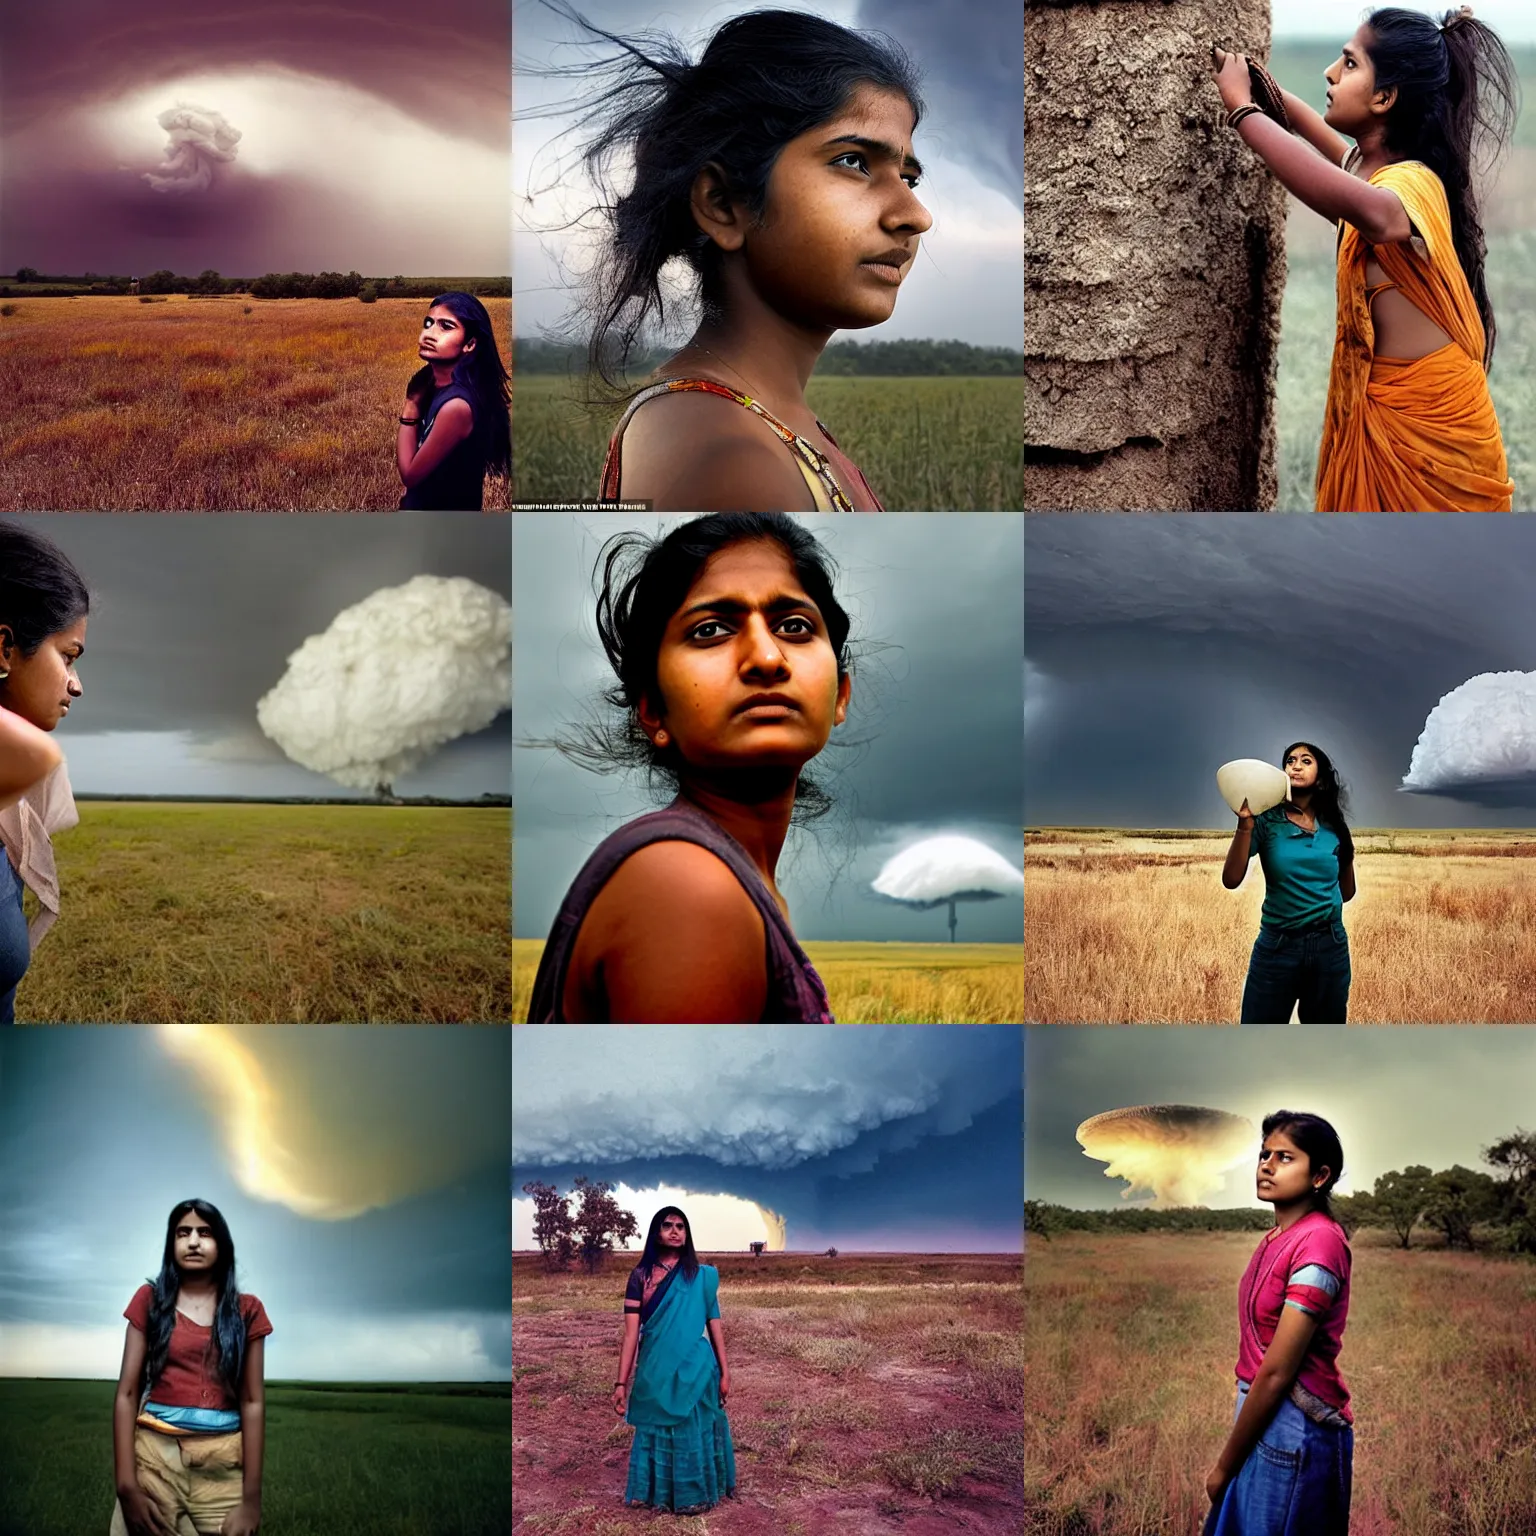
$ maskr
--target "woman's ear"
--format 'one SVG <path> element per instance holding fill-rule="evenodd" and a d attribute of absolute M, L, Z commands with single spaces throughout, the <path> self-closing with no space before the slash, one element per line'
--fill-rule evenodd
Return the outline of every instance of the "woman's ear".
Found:
<path fill-rule="evenodd" d="M 851 695 L 851 675 L 845 672 L 839 681 L 834 723 L 840 725 L 845 722 L 849 702 Z"/>
<path fill-rule="evenodd" d="M 745 222 L 732 198 L 727 177 L 722 167 L 717 162 L 710 162 L 697 173 L 690 194 L 690 205 L 695 224 L 720 249 L 729 252 L 739 251 L 745 240 Z"/>
<path fill-rule="evenodd" d="M 656 747 L 664 746 L 666 742 L 664 728 L 664 716 L 657 708 L 650 695 L 645 694 L 636 707 L 636 715 L 642 729 Z M 658 741 L 659 733 L 663 739 Z"/>

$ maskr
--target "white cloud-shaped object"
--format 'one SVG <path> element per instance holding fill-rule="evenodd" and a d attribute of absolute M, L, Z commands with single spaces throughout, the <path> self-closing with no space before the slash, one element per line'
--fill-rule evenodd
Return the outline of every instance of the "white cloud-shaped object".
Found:
<path fill-rule="evenodd" d="M 1413 751 L 1409 768 L 1401 783 L 1402 790 L 1441 793 L 1530 778 L 1536 781 L 1536 673 L 1510 671 L 1478 674 L 1446 694 L 1431 711 Z"/>
<path fill-rule="evenodd" d="M 288 659 L 286 674 L 256 705 L 260 727 L 294 761 L 352 788 L 369 789 L 416 769 L 446 743 L 490 725 L 511 703 L 511 608 L 500 595 L 468 579 L 420 575 L 401 586 L 381 589 L 339 614 L 326 631 L 305 641 Z"/>
<path fill-rule="evenodd" d="M 168 134 L 162 163 L 155 171 L 143 173 L 142 179 L 157 192 L 179 194 L 204 191 L 213 183 L 217 166 L 235 161 L 242 136 L 218 111 L 191 104 L 180 103 L 158 114 L 157 122 Z"/>
<path fill-rule="evenodd" d="M 1024 875 L 991 847 L 970 837 L 948 834 L 924 839 L 890 858 L 871 884 L 875 892 L 900 901 L 937 903 L 962 895 L 1007 895 L 1023 892 Z"/>

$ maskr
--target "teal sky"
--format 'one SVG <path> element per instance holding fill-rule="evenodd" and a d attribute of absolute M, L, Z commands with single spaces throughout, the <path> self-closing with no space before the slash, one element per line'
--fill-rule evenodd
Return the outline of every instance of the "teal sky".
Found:
<path fill-rule="evenodd" d="M 1371 7 L 1342 4 L 1337 0 L 1272 0 L 1272 29 L 1275 37 L 1338 37 L 1341 42 L 1352 33 Z M 1527 0 L 1477 0 L 1473 7 L 1475 15 L 1498 33 L 1507 45 L 1536 45 L 1536 7 Z M 1408 8 L 1420 10 L 1438 20 L 1449 10 L 1459 9 L 1456 4 L 1432 7 L 1417 5 Z"/>

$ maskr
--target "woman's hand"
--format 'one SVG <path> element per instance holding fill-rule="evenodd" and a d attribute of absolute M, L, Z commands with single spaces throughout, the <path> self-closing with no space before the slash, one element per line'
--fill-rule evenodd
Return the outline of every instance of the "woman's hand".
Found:
<path fill-rule="evenodd" d="M 260 1524 L 261 1512 L 259 1503 L 244 1498 L 241 1503 L 227 1514 L 221 1526 L 221 1536 L 255 1536 Z"/>
<path fill-rule="evenodd" d="M 617 1384 L 614 1389 L 611 1400 L 615 1411 L 621 1417 L 626 1413 L 628 1389 L 624 1384 Z"/>
<path fill-rule="evenodd" d="M 1256 823 L 1256 819 L 1250 810 L 1248 801 L 1245 796 L 1238 813 L 1238 825 L 1242 830 L 1251 832 Z"/>
<path fill-rule="evenodd" d="M 721 1403 L 725 1404 L 731 1389 L 731 1377 L 729 1367 L 722 1369 L 720 1376 L 719 1391 Z"/>
<path fill-rule="evenodd" d="M 424 412 L 434 390 L 434 381 L 431 367 L 424 364 L 411 378 L 407 385 L 406 400 L 407 406 L 415 406 L 418 412 Z"/>
<path fill-rule="evenodd" d="M 1217 81 L 1224 106 L 1228 112 L 1253 101 L 1250 75 L 1246 56 L 1240 53 L 1227 52 L 1213 45 L 1212 52 L 1212 69 Z"/>
<path fill-rule="evenodd" d="M 175 1530 L 159 1508 L 139 1486 L 119 1494 L 119 1501 L 130 1536 L 176 1536 Z"/>
<path fill-rule="evenodd" d="M 1220 1501 L 1223 1491 L 1231 1480 L 1219 1465 L 1212 1468 L 1205 1481 L 1205 1490 L 1210 1503 L 1214 1506 Z"/>

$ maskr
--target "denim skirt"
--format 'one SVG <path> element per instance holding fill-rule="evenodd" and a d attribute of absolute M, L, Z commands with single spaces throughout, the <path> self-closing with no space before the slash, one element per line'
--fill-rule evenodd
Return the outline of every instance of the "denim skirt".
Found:
<path fill-rule="evenodd" d="M 14 1023 L 14 1003 L 16 988 L 27 970 L 30 958 L 30 946 L 23 908 L 23 882 L 4 851 L 0 848 L 0 1025 Z"/>

